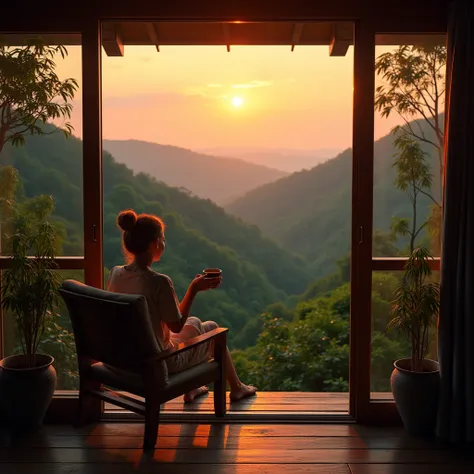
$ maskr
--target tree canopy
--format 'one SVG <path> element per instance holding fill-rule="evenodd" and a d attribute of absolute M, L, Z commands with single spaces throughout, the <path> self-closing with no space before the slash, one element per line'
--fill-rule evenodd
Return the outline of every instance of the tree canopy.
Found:
<path fill-rule="evenodd" d="M 70 135 L 73 130 L 72 125 L 67 120 L 71 117 L 72 106 L 71 102 L 78 87 L 77 81 L 71 78 L 61 81 L 56 72 L 55 56 L 59 55 L 63 59 L 67 54 L 67 50 L 63 45 L 51 46 L 46 44 L 41 39 L 31 40 L 24 46 L 13 48 L 0 44 L 0 158 L 5 144 L 10 142 L 14 145 L 24 145 L 25 134 L 38 134 L 50 133 L 56 129 L 46 128 L 41 126 L 52 120 L 61 119 L 67 119 L 60 128 L 66 135 Z"/>

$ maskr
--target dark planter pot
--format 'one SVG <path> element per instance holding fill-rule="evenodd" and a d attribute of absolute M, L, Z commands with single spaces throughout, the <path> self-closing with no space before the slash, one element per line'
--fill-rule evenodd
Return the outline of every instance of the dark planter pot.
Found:
<path fill-rule="evenodd" d="M 411 364 L 411 359 L 399 359 L 394 364 L 395 368 L 392 373 L 391 378 L 391 387 L 397 408 L 403 422 L 405 429 L 411 434 L 418 436 L 430 436 L 434 434 L 436 422 L 440 380 L 439 367 L 438 362 L 428 359 L 423 360 L 423 372 L 414 372 L 410 370 Z"/>
<path fill-rule="evenodd" d="M 35 368 L 25 368 L 26 356 L 22 355 L 9 356 L 0 361 L 0 417 L 10 430 L 17 432 L 24 432 L 34 430 L 41 426 L 53 396 L 56 385 L 56 372 L 52 364 L 54 360 L 52 356 L 39 354 L 35 358 Z"/>

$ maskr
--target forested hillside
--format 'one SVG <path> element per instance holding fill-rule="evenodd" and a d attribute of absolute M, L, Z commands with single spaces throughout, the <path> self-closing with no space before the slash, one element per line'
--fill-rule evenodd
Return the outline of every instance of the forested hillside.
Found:
<path fill-rule="evenodd" d="M 228 211 L 240 217 L 245 221 L 257 224 L 265 235 L 271 236 L 284 247 L 299 252 L 308 259 L 314 275 L 323 276 L 332 270 L 336 261 L 350 248 L 352 173 L 352 150 L 348 149 L 335 158 L 313 168 L 296 173 L 272 183 L 259 187 L 226 207 Z M 410 202 L 407 196 L 393 185 L 397 173 L 393 166 L 394 159 L 393 136 L 388 135 L 375 142 L 374 197 L 374 229 L 387 231 L 393 217 L 410 217 Z M 419 204 L 419 217 L 422 222 L 430 211 L 431 200 L 423 196 Z M 433 183 L 439 183 L 439 169 L 435 161 L 437 157 L 431 156 L 431 168 L 434 176 Z M 432 191 L 435 196 L 439 198 L 439 186 L 434 186 Z M 430 138 L 429 131 L 424 123 L 420 123 Z M 424 145 L 425 150 L 432 153 L 431 147 Z"/>
<path fill-rule="evenodd" d="M 157 269 L 171 276 L 179 295 L 183 295 L 191 279 L 206 266 L 218 266 L 224 270 L 224 282 L 220 289 L 200 294 L 192 310 L 204 319 L 214 319 L 220 324 L 231 328 L 230 344 L 240 348 L 255 342 L 256 333 L 250 341 L 238 339 L 241 329 L 268 305 L 291 294 L 302 293 L 311 279 L 303 259 L 293 255 L 262 235 L 256 226 L 248 225 L 229 215 L 209 200 L 203 200 L 168 186 L 144 174 L 136 175 L 124 165 L 118 164 L 110 154 L 104 152 L 104 265 L 108 270 L 114 265 L 123 263 L 119 232 L 115 224 L 116 215 L 123 208 L 133 208 L 139 212 L 155 213 L 163 217 L 167 226 L 167 249 Z M 82 238 L 82 145 L 80 140 L 56 133 L 46 136 L 28 137 L 23 147 L 5 149 L 3 158 L 19 169 L 25 197 L 32 197 L 45 193 L 53 195 L 56 203 L 55 219 L 64 230 L 63 254 L 68 255 L 81 255 L 83 251 Z"/>
<path fill-rule="evenodd" d="M 286 172 L 234 158 L 228 158 L 199 153 L 183 148 L 135 140 L 104 140 L 104 149 L 111 153 L 117 162 L 126 165 L 135 172 L 144 172 L 171 186 L 182 187 L 203 198 L 209 198 L 219 204 L 224 204 L 256 187 L 273 181 L 287 175 Z"/>
<path fill-rule="evenodd" d="M 311 170 L 300 172 L 253 191 L 229 208 L 255 223 L 250 225 L 229 214 L 210 200 L 201 199 L 181 189 L 173 188 L 143 173 L 136 174 L 105 151 L 103 167 L 104 191 L 104 264 L 107 270 L 123 261 L 120 248 L 120 234 L 115 224 L 116 215 L 123 208 L 162 215 L 167 225 L 167 250 L 156 269 L 171 276 L 179 295 L 183 295 L 191 279 L 206 266 L 220 266 L 224 272 L 224 284 L 217 290 L 200 294 L 193 306 L 194 314 L 230 328 L 229 340 L 239 372 L 246 381 L 255 383 L 263 390 L 306 390 L 345 391 L 348 387 L 349 321 L 350 296 L 349 275 L 349 249 L 351 182 L 351 151 L 347 150 L 336 158 Z M 19 169 L 22 183 L 18 198 L 33 197 L 45 193 L 53 195 L 56 203 L 54 218 L 64 234 L 63 251 L 64 255 L 80 255 L 83 251 L 82 192 L 82 146 L 80 140 L 55 133 L 47 136 L 30 136 L 23 147 L 5 149 L 1 159 Z M 400 281 L 400 274 L 381 273 L 374 275 L 372 306 L 373 335 L 372 390 L 388 390 L 393 359 L 407 355 L 408 343 L 396 332 L 386 333 L 393 290 Z M 392 136 L 376 142 L 375 197 L 375 229 L 387 230 L 392 216 L 411 217 L 408 198 L 394 187 Z M 55 356 L 62 387 L 73 388 L 77 382 L 72 335 L 59 326 L 50 327 L 42 348 Z M 396 256 L 398 249 L 381 233 L 374 240 L 374 249 Z M 429 210 L 428 202 L 422 201 L 420 207 L 421 215 L 426 216 Z M 69 330 L 65 308 L 59 324 Z M 63 277 L 77 277 L 77 272 L 64 272 Z M 263 238 L 260 226 L 268 236 Z"/>

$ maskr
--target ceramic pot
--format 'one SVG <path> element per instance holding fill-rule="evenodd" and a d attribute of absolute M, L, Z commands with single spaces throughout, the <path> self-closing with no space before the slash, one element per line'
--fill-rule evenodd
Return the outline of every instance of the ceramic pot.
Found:
<path fill-rule="evenodd" d="M 11 430 L 20 432 L 34 430 L 41 426 L 53 396 L 56 385 L 56 372 L 52 364 L 54 360 L 50 355 L 37 354 L 35 358 L 35 366 L 31 368 L 26 367 L 26 355 L 15 355 L 7 357 L 0 361 L 0 408 L 1 418 Z"/>
<path fill-rule="evenodd" d="M 411 434 L 419 436 L 429 436 L 434 433 L 436 423 L 440 380 L 439 367 L 438 362 L 428 359 L 423 359 L 423 372 L 417 372 L 411 371 L 411 358 L 397 360 L 394 364 L 394 369 L 391 376 L 391 387 L 397 408 L 406 430 Z"/>

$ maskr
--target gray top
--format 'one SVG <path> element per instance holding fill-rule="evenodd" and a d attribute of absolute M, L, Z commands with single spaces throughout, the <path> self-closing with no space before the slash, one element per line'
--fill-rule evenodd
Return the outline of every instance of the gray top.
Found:
<path fill-rule="evenodd" d="M 179 308 L 179 301 L 172 282 L 168 276 L 161 274 L 150 269 L 134 269 L 127 266 L 116 266 L 110 271 L 108 282 L 108 290 L 117 293 L 142 295 L 146 297 L 151 322 L 156 337 L 159 344 L 163 349 L 167 349 L 173 345 L 170 339 L 170 331 L 166 323 L 179 322 L 182 317 Z"/>

